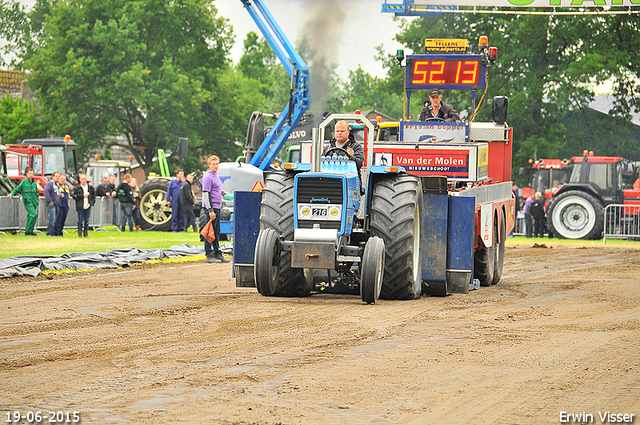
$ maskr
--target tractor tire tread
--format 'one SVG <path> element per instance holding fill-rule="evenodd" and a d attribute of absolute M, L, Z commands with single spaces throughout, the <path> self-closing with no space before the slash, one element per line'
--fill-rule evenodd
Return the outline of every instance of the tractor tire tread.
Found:
<path fill-rule="evenodd" d="M 416 220 L 420 220 L 419 215 L 421 210 L 422 194 L 421 183 L 417 177 L 405 174 L 398 174 L 378 181 L 372 191 L 371 212 L 371 236 L 379 236 L 384 241 L 385 251 L 385 263 L 382 287 L 380 298 L 387 299 L 415 299 L 421 295 L 421 273 L 417 273 L 419 282 L 414 281 L 415 267 L 421 267 L 421 264 L 414 264 L 414 257 L 415 238 L 420 238 L 420 234 L 415 235 Z"/>

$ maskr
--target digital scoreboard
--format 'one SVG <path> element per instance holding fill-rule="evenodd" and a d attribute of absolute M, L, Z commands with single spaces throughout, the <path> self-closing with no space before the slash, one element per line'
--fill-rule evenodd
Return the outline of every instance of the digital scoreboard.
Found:
<path fill-rule="evenodd" d="M 483 62 L 483 58 L 479 55 L 456 55 L 447 54 L 443 55 L 411 55 L 407 57 L 406 68 L 406 89 L 430 89 L 434 88 L 447 89 L 465 89 L 476 90 L 485 88 L 486 80 L 486 66 Z"/>

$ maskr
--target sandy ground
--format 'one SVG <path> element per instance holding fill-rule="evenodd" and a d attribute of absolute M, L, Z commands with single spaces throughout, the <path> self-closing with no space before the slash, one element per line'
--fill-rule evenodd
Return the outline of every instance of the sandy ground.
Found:
<path fill-rule="evenodd" d="M 113 271 L 97 271 L 51 277 L 5 279 L 0 282 L 0 421 L 7 424 L 7 412 L 43 412 L 51 423 L 51 412 L 78 412 L 82 424 L 225 424 L 230 423 L 299 424 L 554 424 L 569 418 L 569 423 L 604 423 L 597 412 L 633 415 L 634 424 L 640 421 L 640 249 L 555 247 L 541 248 L 520 246 L 507 248 L 503 281 L 497 285 L 464 295 L 406 301 L 381 301 L 375 305 L 364 305 L 357 296 L 320 294 L 304 299 L 264 298 L 251 288 L 236 288 L 229 264 L 188 263 L 148 265 Z M 562 412 L 592 415 L 584 420 L 563 416 Z"/>

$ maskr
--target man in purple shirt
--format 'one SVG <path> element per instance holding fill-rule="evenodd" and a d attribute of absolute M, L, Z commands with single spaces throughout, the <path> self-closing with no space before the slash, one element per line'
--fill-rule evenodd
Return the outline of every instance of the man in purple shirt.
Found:
<path fill-rule="evenodd" d="M 210 220 L 213 224 L 215 235 L 215 239 L 210 244 L 205 238 L 205 249 L 206 257 L 205 261 L 208 263 L 226 263 L 230 261 L 225 258 L 219 248 L 220 226 L 220 211 L 222 204 L 222 198 L 225 193 L 221 187 L 222 183 L 217 173 L 220 161 L 217 156 L 213 155 L 208 158 L 208 165 L 209 169 L 205 174 L 203 178 L 203 184 L 202 207 L 209 216 Z"/>
<path fill-rule="evenodd" d="M 532 194 L 525 202 L 523 210 L 525 217 L 526 237 L 531 239 L 533 231 L 533 217 L 530 210 L 531 206 L 535 200 L 535 196 Z"/>

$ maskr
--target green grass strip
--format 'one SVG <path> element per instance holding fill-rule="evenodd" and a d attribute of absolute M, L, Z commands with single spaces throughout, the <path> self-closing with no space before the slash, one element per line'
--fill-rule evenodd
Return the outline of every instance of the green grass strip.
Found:
<path fill-rule="evenodd" d="M 175 233 L 154 231 L 126 232 L 115 231 L 115 226 L 110 226 L 108 232 L 102 231 L 90 231 L 88 237 L 77 237 L 77 231 L 68 229 L 68 234 L 61 237 L 48 237 L 43 234 L 36 236 L 27 236 L 23 234 L 0 236 L 0 258 L 4 258 L 16 256 L 41 255 L 60 255 L 75 252 L 92 252 L 105 251 L 111 249 L 119 249 L 136 248 L 145 249 L 168 248 L 172 246 L 187 243 L 191 245 L 204 245 L 200 241 L 199 234 L 192 231 Z"/>

